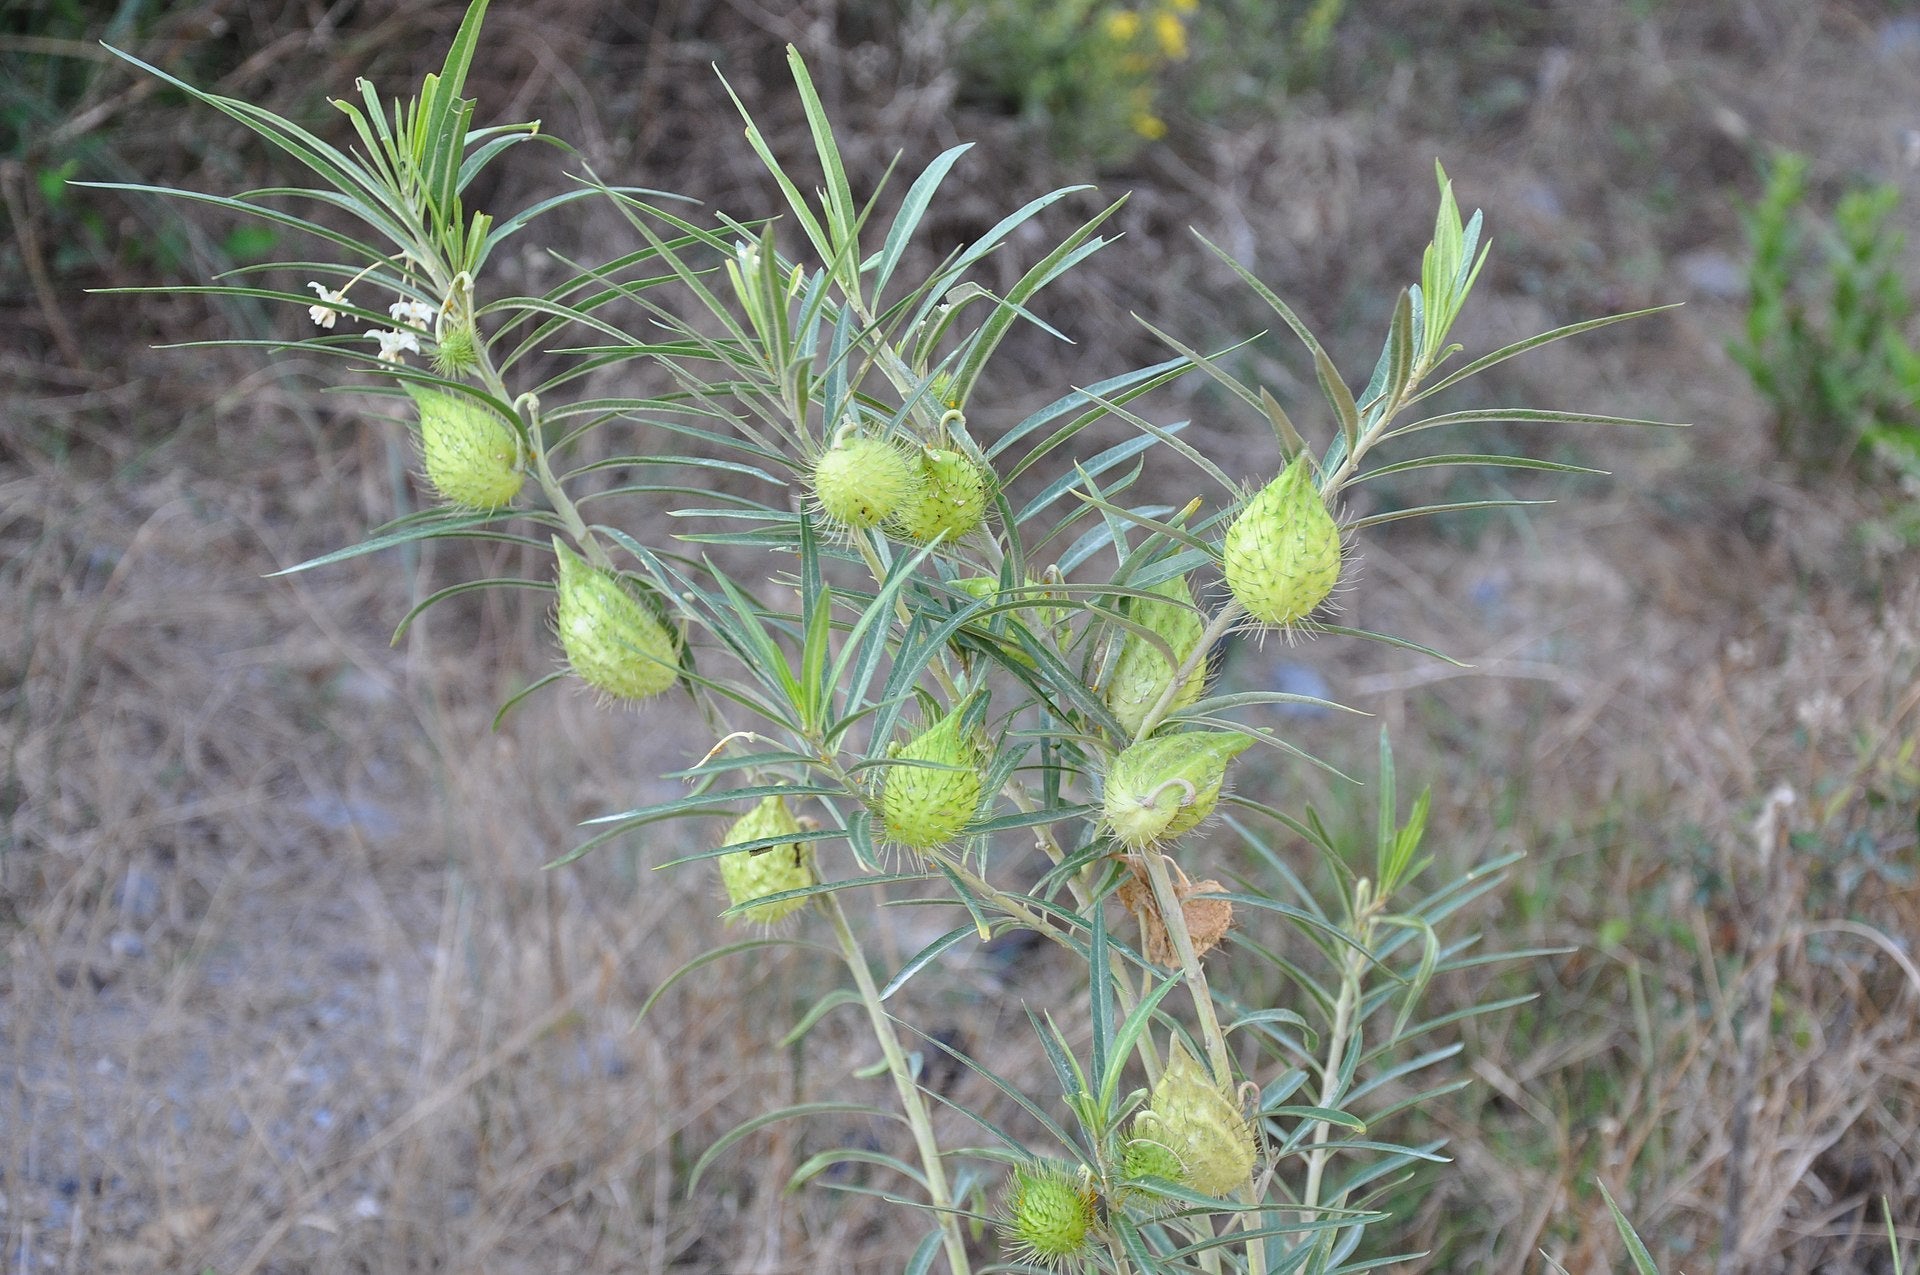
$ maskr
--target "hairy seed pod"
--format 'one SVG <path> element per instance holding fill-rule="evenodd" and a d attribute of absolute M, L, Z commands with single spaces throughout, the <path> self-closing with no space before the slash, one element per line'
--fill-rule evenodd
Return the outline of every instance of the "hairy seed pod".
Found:
<path fill-rule="evenodd" d="M 455 376 L 470 370 L 477 364 L 479 349 L 475 331 L 470 323 L 460 323 L 448 327 L 439 334 L 432 360 L 435 370 L 445 376 Z"/>
<path fill-rule="evenodd" d="M 822 453 L 813 471 L 813 491 L 823 514 L 834 522 L 857 530 L 875 527 L 892 515 L 913 496 L 920 481 L 915 460 L 897 445 L 878 439 L 850 435 Z"/>
<path fill-rule="evenodd" d="M 1044 1161 L 1015 1167 L 1007 1188 L 1001 1226 L 1003 1243 L 1019 1260 L 1057 1267 L 1088 1250 L 1096 1218 L 1093 1192 L 1065 1166 Z"/>
<path fill-rule="evenodd" d="M 887 839 L 917 851 L 923 851 L 951 842 L 972 821 L 981 804 L 984 782 L 979 768 L 981 747 L 977 737 L 962 734 L 960 711 L 952 712 L 895 752 L 896 761 L 928 763 L 924 765 L 898 765 L 887 768 L 880 800 L 881 821 Z"/>
<path fill-rule="evenodd" d="M 678 637 L 634 588 L 609 571 L 594 567 L 554 538 L 559 567 L 556 627 L 564 652 L 575 673 L 590 686 L 617 700 L 641 700 L 668 690 L 679 677 L 681 649 Z"/>
<path fill-rule="evenodd" d="M 921 479 L 914 493 L 895 510 L 889 525 L 906 539 L 925 544 L 941 536 L 948 544 L 976 530 L 984 520 L 989 478 L 972 459 L 956 451 L 928 447 L 921 454 L 919 465 Z"/>
<path fill-rule="evenodd" d="M 809 846 L 796 842 L 718 856 L 717 863 L 730 903 L 736 907 L 780 893 L 809 887 L 817 883 Z M 728 829 L 723 844 L 743 843 L 770 837 L 800 834 L 802 826 L 788 810 L 783 797 L 769 795 Z M 743 908 L 734 919 L 770 925 L 800 910 L 808 900 L 795 898 Z"/>
<path fill-rule="evenodd" d="M 491 510 L 509 504 L 521 489 L 525 476 L 520 441 L 512 428 L 495 411 L 471 397 L 409 383 L 405 388 L 420 412 L 420 447 L 427 477 L 437 493 L 450 504 L 473 510 Z"/>
<path fill-rule="evenodd" d="M 1207 1067 L 1194 1059 L 1176 1038 L 1170 1050 L 1167 1066 L 1152 1091 L 1148 1107 L 1134 1119 L 1130 1134 L 1137 1141 L 1157 1143 L 1171 1151 L 1184 1170 L 1178 1180 L 1196 1190 L 1215 1197 L 1227 1197 L 1247 1184 L 1256 1160 L 1254 1133 L 1233 1095 L 1216 1084 Z"/>
<path fill-rule="evenodd" d="M 1255 741 L 1249 736 L 1238 732 L 1196 731 L 1138 741 L 1114 757 L 1106 772 L 1103 794 L 1104 820 L 1116 839 L 1130 848 L 1140 848 L 1181 835 L 1211 815 L 1222 789 L 1227 764 Z"/>
<path fill-rule="evenodd" d="M 1162 651 L 1141 635 L 1127 632 L 1107 684 L 1106 703 L 1130 736 L 1137 736 L 1147 715 L 1173 679 L 1179 665 L 1187 660 L 1201 639 L 1205 625 L 1195 606 L 1185 575 L 1164 582 L 1149 591 L 1166 601 L 1132 598 L 1126 602 L 1127 617 L 1151 630 L 1170 647 L 1176 663 L 1170 665 Z M 1203 661 L 1184 678 L 1169 704 L 1168 713 L 1187 707 L 1199 699 L 1207 676 Z"/>
<path fill-rule="evenodd" d="M 1302 451 L 1278 477 L 1251 498 L 1228 530 L 1223 545 L 1224 573 L 1231 592 L 1254 620 L 1267 625 L 1286 626 L 1305 618 L 1329 596 L 1339 578 L 1343 559 L 1339 530 L 1314 483 L 1307 455 Z"/>
<path fill-rule="evenodd" d="M 1172 1147 L 1149 1138 L 1136 1136 L 1129 1139 L 1124 1147 L 1121 1166 L 1122 1175 L 1127 1179 L 1158 1178 L 1177 1183 L 1185 1181 L 1187 1170 L 1180 1156 Z"/>

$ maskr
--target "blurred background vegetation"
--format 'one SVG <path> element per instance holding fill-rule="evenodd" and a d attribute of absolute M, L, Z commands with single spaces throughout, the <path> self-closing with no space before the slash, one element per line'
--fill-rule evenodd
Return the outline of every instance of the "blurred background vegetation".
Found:
<path fill-rule="evenodd" d="M 1911 234 L 1920 170 L 1920 15 L 1900 2 L 1760 0 L 1138 0 L 496 0 L 472 88 L 488 121 L 539 117 L 579 155 L 522 147 L 473 202 L 506 209 L 559 189 L 576 166 L 747 213 L 772 204 L 712 68 L 724 72 L 785 155 L 806 145 L 784 78 L 783 46 L 804 51 L 869 190 L 898 152 L 909 169 L 967 139 L 969 186 L 929 218 L 939 240 L 979 232 L 1017 202 L 1069 181 L 1130 193 L 1119 242 L 1054 289 L 1042 315 L 1076 343 L 1025 333 L 971 408 L 975 429 L 1163 354 L 1128 312 L 1216 349 L 1265 327 L 1187 228 L 1225 246 L 1295 304 L 1345 366 L 1365 363 L 1430 224 L 1434 159 L 1487 216 L 1495 251 L 1458 334 L 1471 351 L 1593 314 L 1682 299 L 1687 308 L 1506 364 L 1475 395 L 1695 422 L 1680 435 L 1486 438 L 1611 471 L 1551 488 L 1561 505 L 1370 531 L 1350 612 L 1471 662 L 1468 672 L 1331 640 L 1237 648 L 1222 676 L 1352 702 L 1392 726 L 1403 773 L 1436 785 L 1431 841 L 1459 864 L 1523 848 L 1520 875 L 1478 918 L 1494 948 L 1571 947 L 1500 976 L 1533 1003 L 1456 1031 L 1474 1087 L 1426 1117 L 1456 1161 L 1405 1185 L 1404 1270 L 1597 1272 L 1620 1260 L 1603 1182 L 1669 1270 L 1889 1272 L 1889 1212 L 1912 1267 L 1920 1240 L 1920 754 L 1920 425 Z M 105 53 L 102 42 L 340 137 L 328 98 L 365 76 L 397 93 L 438 62 L 463 8 L 452 0 L 23 0 L 0 11 L 0 678 L 0 1206 L 8 1270 L 890 1271 L 903 1259 L 884 1207 L 855 1194 L 780 1190 L 813 1148 L 894 1133 L 826 1124 L 759 1135 L 688 1201 L 677 1181 L 717 1132 L 778 1100 L 830 1092 L 869 1059 L 851 1032 L 781 1049 L 783 1025 L 824 990 L 805 954 L 689 981 L 632 1033 L 633 1012 L 676 963 L 719 942 L 713 881 L 647 870 L 687 846 L 637 843 L 543 875 L 580 818 L 643 800 L 711 741 L 551 692 L 489 734 L 492 708 L 554 660 L 537 604 L 453 602 L 387 644 L 410 602 L 455 578 L 524 572 L 512 551 L 438 548 L 281 581 L 262 577 L 413 507 L 410 448 L 372 399 L 338 390 L 337 370 L 246 350 L 156 351 L 162 341 L 300 334 L 305 315 L 91 289 L 181 284 L 309 247 L 208 212 L 70 184 L 135 180 L 232 193 L 286 176 L 255 142 Z M 1000 947 L 964 958 L 911 1011 L 958 1042 L 1009 1036 L 1018 1004 L 1070 996 L 1045 952 Z M 1271 473 L 1270 436 L 1194 382 L 1160 406 L 1231 473 Z M 1271 336 L 1232 355 L 1311 427 L 1312 371 Z M 1360 816 L 1363 796 L 1290 772 L 1249 795 Z M 1361 768 L 1370 733 L 1306 714 L 1286 721 L 1304 745 Z M 563 255 L 618 232 L 586 208 L 549 230 Z M 552 264 L 532 251 L 498 262 L 499 287 L 535 285 Z M 1448 493 L 1373 483 L 1359 515 Z M 1167 463 L 1147 478 L 1180 504 L 1193 484 Z M 1046 1065 L 1009 1050 L 996 1069 L 1042 1082 Z M 1238 869 L 1223 833 L 1208 874 Z M 905 912 L 895 958 L 920 946 Z"/>

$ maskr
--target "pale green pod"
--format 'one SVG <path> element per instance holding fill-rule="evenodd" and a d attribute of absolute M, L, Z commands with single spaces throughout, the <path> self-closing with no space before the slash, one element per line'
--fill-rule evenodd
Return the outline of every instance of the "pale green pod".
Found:
<path fill-rule="evenodd" d="M 1255 741 L 1246 734 L 1222 731 L 1195 731 L 1138 741 L 1114 757 L 1106 772 L 1103 791 L 1103 810 L 1106 826 L 1123 845 L 1137 849 L 1176 837 L 1198 825 L 1212 813 L 1222 790 L 1227 764 Z"/>
<path fill-rule="evenodd" d="M 1135 1119 L 1131 1128 L 1132 1139 L 1166 1148 L 1181 1167 L 1180 1182 L 1208 1195 L 1226 1198 L 1245 1186 L 1251 1177 L 1257 1154 L 1253 1130 L 1233 1095 L 1215 1083 L 1211 1074 L 1176 1038 L 1170 1050 L 1167 1066 L 1152 1090 L 1149 1105 Z"/>
<path fill-rule="evenodd" d="M 737 907 L 784 892 L 817 885 L 810 849 L 805 843 L 782 843 L 758 851 L 741 851 L 719 856 L 716 861 L 731 905 Z M 723 844 L 743 843 L 769 837 L 799 834 L 803 829 L 780 796 L 768 796 L 728 828 Z M 803 897 L 745 907 L 733 919 L 771 925 L 801 909 L 807 901 Z"/>
<path fill-rule="evenodd" d="M 898 446 L 880 439 L 856 436 L 845 438 L 820 455 L 812 474 L 813 490 L 822 513 L 833 522 L 858 530 L 879 526 L 913 496 L 921 480 L 915 459 Z"/>
<path fill-rule="evenodd" d="M 1175 663 L 1169 664 L 1165 655 L 1146 638 L 1131 632 L 1126 635 L 1109 677 L 1104 699 L 1129 736 L 1137 736 L 1147 715 L 1172 681 L 1179 665 L 1185 662 L 1199 643 L 1206 625 L 1196 609 L 1185 575 L 1164 582 L 1148 591 L 1166 600 L 1127 599 L 1126 615 L 1159 636 L 1173 652 Z M 1173 712 L 1197 702 L 1204 688 L 1207 670 L 1202 660 L 1189 672 L 1173 695 L 1167 711 Z"/>
<path fill-rule="evenodd" d="M 1305 618 L 1329 596 L 1341 576 L 1342 552 L 1339 530 L 1315 484 L 1307 455 L 1302 451 L 1280 475 L 1251 498 L 1230 527 L 1223 543 L 1223 566 L 1229 589 L 1251 617 L 1264 625 L 1287 626 Z"/>
<path fill-rule="evenodd" d="M 978 737 L 961 732 L 961 713 L 955 711 L 933 725 L 898 750 L 896 760 L 931 764 L 887 767 L 879 804 L 882 828 L 888 840 L 918 851 L 928 850 L 953 840 L 972 822 L 981 804 L 984 782 L 980 769 L 981 749 Z"/>
<path fill-rule="evenodd" d="M 420 411 L 420 447 L 426 475 L 436 492 L 450 504 L 473 510 L 490 510 L 510 504 L 524 483 L 524 465 L 519 438 L 509 424 L 488 406 L 468 396 L 409 383 L 404 387 Z"/>
<path fill-rule="evenodd" d="M 972 459 L 960 452 L 928 447 L 920 453 L 920 481 L 912 494 L 894 510 L 889 526 L 905 539 L 925 543 L 942 536 L 947 543 L 962 538 L 977 529 L 984 520 L 988 491 L 988 477 Z"/>
<path fill-rule="evenodd" d="M 616 699 L 633 701 L 659 694 L 673 686 L 680 674 L 681 645 L 677 636 L 632 587 L 611 572 L 590 565 L 556 538 L 554 542 L 559 565 L 556 629 L 570 666 L 585 683 Z"/>

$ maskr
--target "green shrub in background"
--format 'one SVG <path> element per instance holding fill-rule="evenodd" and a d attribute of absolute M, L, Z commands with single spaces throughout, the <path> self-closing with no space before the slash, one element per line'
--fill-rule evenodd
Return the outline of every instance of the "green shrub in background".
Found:
<path fill-rule="evenodd" d="M 1396 510 L 1337 524 L 1342 493 L 1382 475 L 1429 467 L 1574 468 L 1507 454 L 1444 453 L 1381 461 L 1407 435 L 1482 422 L 1655 425 L 1592 413 L 1513 408 L 1434 412 L 1431 397 L 1506 358 L 1629 315 L 1571 324 L 1454 366 L 1449 334 L 1485 261 L 1479 214 L 1463 219 L 1445 179 L 1419 282 L 1399 293 L 1378 360 L 1358 391 L 1284 301 L 1225 252 L 1219 255 L 1309 350 L 1332 425 L 1310 440 L 1271 394 L 1163 333 L 1176 358 L 1098 380 L 1009 425 L 968 415 L 1001 341 L 1047 285 L 1107 245 L 1101 210 L 1032 262 L 1002 296 L 974 280 L 975 267 L 1070 190 L 1040 196 L 925 268 L 908 249 L 966 147 L 936 156 L 884 217 L 876 195 L 855 197 L 830 120 L 797 53 L 789 58 L 820 171 L 796 177 L 748 118 L 747 138 L 785 196 L 779 215 L 694 215 L 678 197 L 583 176 L 575 187 L 504 218 L 466 206 L 469 184 L 503 150 L 542 136 L 533 124 L 478 126 L 463 91 L 486 3 L 475 0 L 444 64 L 413 99 L 389 103 L 368 83 L 340 107 L 355 134 L 347 149 L 262 108 L 163 79 L 254 129 L 313 182 L 230 196 L 171 191 L 317 240 L 319 260 L 249 268 L 201 291 L 295 308 L 311 335 L 260 345 L 334 359 L 413 421 L 433 504 L 299 570 L 427 538 L 467 537 L 519 546 L 540 577 L 455 582 L 411 612 L 483 587 L 551 589 L 566 667 L 527 691 L 570 676 L 644 715 L 685 695 L 707 735 L 682 797 L 609 814 L 560 863 L 671 821 L 692 821 L 690 865 L 712 859 L 732 919 L 804 929 L 809 938 L 750 937 L 696 960 L 677 976 L 798 940 L 839 958 L 846 980 L 801 1019 L 794 1041 L 828 1014 L 857 1010 L 871 1032 L 896 1111 L 840 1095 L 763 1114 L 726 1136 L 693 1167 L 690 1191 L 719 1154 L 780 1119 L 856 1114 L 905 1128 L 898 1145 L 822 1148 L 795 1171 L 795 1186 L 837 1169 L 865 1174 L 921 1228 L 910 1270 L 1352 1272 L 1389 1262 L 1367 1243 L 1389 1193 L 1442 1152 L 1393 1141 L 1395 1117 L 1454 1089 L 1452 1025 L 1515 1000 L 1426 1015 L 1422 995 L 1436 976 L 1531 954 L 1483 951 L 1458 914 L 1499 887 L 1504 863 L 1426 846 L 1427 793 L 1403 802 L 1383 732 L 1365 834 L 1336 836 L 1313 809 L 1231 792 L 1236 760 L 1261 748 L 1269 770 L 1320 764 L 1279 732 L 1272 709 L 1306 696 L 1208 686 L 1210 653 L 1234 629 L 1408 642 L 1338 624 L 1331 598 L 1370 526 L 1502 500 Z M 896 993 L 955 949 L 1013 931 L 1040 935 L 1085 969 L 1072 1001 L 1028 1008 L 1051 1080 L 1029 1092 L 997 1070 L 1007 1042 L 986 1040 L 971 1058 L 901 1018 Z M 543 215 L 585 198 L 608 202 L 632 236 L 539 297 L 496 293 L 490 262 Z M 1133 408 L 1149 392 L 1194 371 L 1213 378 L 1277 444 L 1254 485 Z M 936 1049 L 975 1069 L 1005 1102 L 968 1109 L 965 1135 L 944 1128 L 920 1075 Z M 888 901 L 945 912 L 951 928 L 891 971 L 869 956 Z M 1177 509 L 1133 492 L 1149 459 L 1182 466 L 1197 492 Z M 670 387 L 651 398 L 606 393 L 641 378 L 594 376 L 625 364 Z M 632 502 L 672 514 L 673 535 L 636 536 Z M 1095 451 L 1078 445 L 1103 420 L 1132 432 Z M 353 228 L 309 219 L 312 205 L 352 216 Z"/>
<path fill-rule="evenodd" d="M 1752 260 L 1748 270 L 1749 303 L 1744 338 L 1730 350 L 1771 405 L 1779 453 L 1810 474 L 1847 469 L 1865 476 L 1890 474 L 1920 484 L 1920 356 L 1911 339 L 1914 301 L 1900 266 L 1905 237 L 1888 226 L 1900 196 L 1890 184 L 1845 191 L 1826 220 L 1807 211 L 1806 159 L 1786 152 L 1770 161 L 1764 195 L 1744 214 Z"/>
<path fill-rule="evenodd" d="M 1271 111 L 1325 52 L 1346 0 L 1312 0 L 1304 4 L 1254 0 L 928 0 L 933 10 L 952 22 L 953 55 L 964 99 L 1017 115 L 1042 134 L 1059 156 L 1104 168 L 1122 164 L 1168 134 L 1168 115 L 1175 110 L 1214 121 L 1253 107 Z"/>

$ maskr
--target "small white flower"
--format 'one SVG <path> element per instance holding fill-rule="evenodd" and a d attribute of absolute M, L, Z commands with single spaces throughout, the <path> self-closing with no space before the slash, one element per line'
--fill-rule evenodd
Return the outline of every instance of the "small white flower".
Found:
<path fill-rule="evenodd" d="M 345 304 L 346 299 L 344 291 L 337 292 L 329 290 L 322 283 L 310 281 L 307 286 L 316 292 L 320 299 L 320 303 L 309 307 L 310 320 L 316 325 L 331 330 L 335 325 L 339 313 L 333 307 Z"/>
<path fill-rule="evenodd" d="M 436 315 L 435 308 L 421 301 L 409 298 L 403 298 L 389 307 L 389 315 L 397 321 L 424 327 L 430 327 Z"/>
<path fill-rule="evenodd" d="M 382 361 L 397 363 L 403 362 L 402 351 L 408 351 L 417 354 L 421 352 L 417 337 L 413 332 L 377 330 L 366 335 L 378 342 L 381 348 L 377 357 Z"/>

